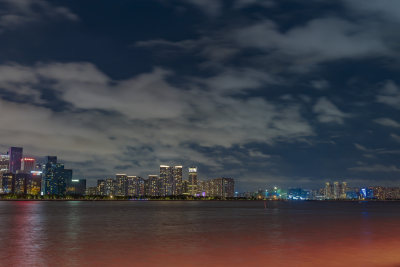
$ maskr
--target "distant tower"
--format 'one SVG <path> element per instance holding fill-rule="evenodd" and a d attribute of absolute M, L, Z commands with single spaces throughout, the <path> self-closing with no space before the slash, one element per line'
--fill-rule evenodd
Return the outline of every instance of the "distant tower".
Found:
<path fill-rule="evenodd" d="M 325 199 L 332 199 L 333 197 L 333 189 L 332 191 L 333 187 L 331 183 L 327 182 L 325 184 L 324 196 L 325 194 Z"/>
<path fill-rule="evenodd" d="M 21 163 L 23 152 L 23 148 L 19 147 L 10 147 L 8 152 L 9 158 L 9 172 L 14 173 L 15 173 L 20 170 L 21 170 Z"/>
<path fill-rule="evenodd" d="M 191 167 L 188 169 L 189 173 L 189 181 L 188 187 L 189 195 L 195 196 L 197 193 L 197 184 L 198 186 L 197 177 L 197 167 Z"/>

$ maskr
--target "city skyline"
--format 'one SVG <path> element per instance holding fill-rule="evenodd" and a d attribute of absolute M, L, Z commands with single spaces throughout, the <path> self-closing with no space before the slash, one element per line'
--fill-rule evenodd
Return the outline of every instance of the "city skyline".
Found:
<path fill-rule="evenodd" d="M 25 0 L 21 1 L 3 0 L 0 9 L 0 37 L 7 41 L 0 43 L 0 111 L 3 115 L 0 122 L 1 150 L 6 150 L 9 144 L 25 148 L 33 156 L 50 154 L 59 155 L 78 175 L 92 181 L 104 173 L 134 172 L 143 175 L 152 171 L 155 165 L 177 163 L 187 166 L 195 163 L 206 177 L 230 176 L 240 178 L 238 186 L 250 189 L 262 184 L 319 184 L 328 178 L 341 177 L 354 184 L 400 184 L 400 120 L 399 56 L 396 48 L 399 4 L 388 0 L 377 1 L 341 0 L 331 3 L 327 1 L 269 0 L 200 1 L 196 0 L 178 0 L 98 1 L 94 13 L 91 3 L 74 0 Z"/>
<path fill-rule="evenodd" d="M 58 162 L 58 156 L 45 156 L 46 160 L 38 161 L 34 158 L 25 156 L 22 147 L 10 147 L 6 154 L 0 154 L 1 194 L 16 194 L 65 196 L 69 194 L 93 196 L 167 197 L 180 196 L 205 197 L 239 197 L 253 198 L 267 197 L 271 192 L 275 192 L 274 199 L 306 200 L 317 200 L 374 199 L 383 200 L 400 198 L 400 188 L 393 184 L 384 188 L 381 184 L 372 184 L 353 185 L 349 187 L 347 182 L 342 179 L 335 178 L 330 182 L 325 182 L 325 188 L 321 188 L 318 184 L 307 187 L 303 185 L 294 184 L 287 186 L 283 186 L 276 184 L 261 184 L 251 190 L 242 190 L 236 186 L 239 179 L 230 177 L 210 178 L 210 177 L 199 179 L 197 166 L 184 167 L 180 165 L 171 166 L 163 164 L 159 166 L 159 174 L 134 175 L 126 173 L 97 177 L 95 187 L 93 181 L 87 185 L 86 179 L 74 177 L 72 169 L 66 169 L 63 163 Z M 228 193 L 221 189 L 226 182 Z M 281 190 L 286 193 L 280 194 Z"/>

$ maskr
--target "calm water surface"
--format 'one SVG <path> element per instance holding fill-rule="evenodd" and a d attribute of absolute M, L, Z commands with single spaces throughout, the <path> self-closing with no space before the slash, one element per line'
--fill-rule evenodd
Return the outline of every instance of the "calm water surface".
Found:
<path fill-rule="evenodd" d="M 249 201 L 216 202 L 182 201 L 72 202 L 36 202 L 22 201 L 10 202 L 2 201 L 0 205 L 0 266 L 268 266 L 400 266 L 400 202 L 370 202 L 366 203 L 322 202 L 278 202 L 268 203 L 266 210 L 263 202 Z"/>

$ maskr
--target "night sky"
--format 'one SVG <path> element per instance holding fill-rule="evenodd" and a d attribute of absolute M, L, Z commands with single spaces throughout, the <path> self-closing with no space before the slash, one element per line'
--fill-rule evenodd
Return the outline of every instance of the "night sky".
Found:
<path fill-rule="evenodd" d="M 313 187 L 322 187 L 325 181 L 347 181 L 350 186 L 367 185 L 400 185 L 400 33 L 400 1 L 396 0 L 278 0 L 113 0 L 0 0 L 0 136 L 2 153 L 10 146 L 23 146 L 26 155 L 40 157 L 56 154 L 67 168 L 73 168 L 75 177 L 88 179 L 89 185 L 120 172 L 132 175 L 158 174 L 159 164 L 197 165 L 199 169 L 199 180 L 223 176 L 235 178 L 238 191 L 252 190 L 269 185 Z"/>

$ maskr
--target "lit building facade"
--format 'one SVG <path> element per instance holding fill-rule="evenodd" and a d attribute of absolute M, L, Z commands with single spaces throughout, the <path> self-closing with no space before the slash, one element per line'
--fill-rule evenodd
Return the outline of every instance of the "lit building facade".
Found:
<path fill-rule="evenodd" d="M 189 195 L 196 196 L 197 192 L 197 187 L 198 183 L 197 178 L 198 180 L 197 173 L 197 167 L 190 167 L 188 170 L 189 173 L 188 186 Z"/>
<path fill-rule="evenodd" d="M 152 197 L 156 196 L 160 196 L 159 183 L 160 185 L 159 180 L 162 180 L 160 179 L 159 179 L 158 175 L 149 175 L 147 180 L 146 181 L 146 196 L 152 196 Z M 162 193 L 160 194 L 163 194 L 165 192 L 163 188 L 161 191 Z"/>
<path fill-rule="evenodd" d="M 61 196 L 66 194 L 67 181 L 72 179 L 72 170 L 64 168 L 64 164 L 58 163 L 57 161 L 57 157 L 53 156 L 49 156 L 47 159 L 47 162 L 43 171 L 42 178 L 41 195 L 59 195 Z"/>
<path fill-rule="evenodd" d="M 21 160 L 21 171 L 25 173 L 30 173 L 30 172 L 35 170 L 36 164 L 36 160 L 34 158 L 30 158 L 24 157 Z"/>
<path fill-rule="evenodd" d="M 21 162 L 23 154 L 23 148 L 19 147 L 10 147 L 8 152 L 9 158 L 9 172 L 14 173 L 15 173 L 20 170 L 21 170 Z"/>
<path fill-rule="evenodd" d="M 183 166 L 174 166 L 173 169 L 173 175 L 172 194 L 174 195 L 182 195 L 182 174 Z"/>
<path fill-rule="evenodd" d="M 9 155 L 7 154 L 3 155 L 0 155 L 0 176 L 4 173 L 8 173 L 9 171 Z"/>
<path fill-rule="evenodd" d="M 67 181 L 66 190 L 66 194 L 69 195 L 82 196 L 85 194 L 86 188 L 86 179 L 70 179 L 68 180 Z"/>

